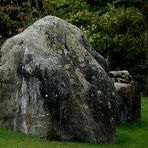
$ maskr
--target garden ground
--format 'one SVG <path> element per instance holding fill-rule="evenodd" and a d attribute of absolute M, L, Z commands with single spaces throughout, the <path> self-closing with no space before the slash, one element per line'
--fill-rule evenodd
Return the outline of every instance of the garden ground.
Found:
<path fill-rule="evenodd" d="M 142 119 L 139 121 L 135 123 L 126 124 L 122 124 L 118 125 L 116 133 L 116 143 L 114 144 L 96 144 L 92 143 L 76 142 L 65 142 L 53 141 L 49 141 L 45 139 L 41 139 L 30 135 L 28 136 L 19 132 L 13 131 L 9 129 L 1 128 L 0 129 L 0 148 L 99 148 L 97 147 L 104 148 L 109 148 L 107 147 L 114 148 L 147 148 L 148 146 L 148 97 L 142 97 L 141 105 L 142 111 L 141 110 L 142 115 Z"/>

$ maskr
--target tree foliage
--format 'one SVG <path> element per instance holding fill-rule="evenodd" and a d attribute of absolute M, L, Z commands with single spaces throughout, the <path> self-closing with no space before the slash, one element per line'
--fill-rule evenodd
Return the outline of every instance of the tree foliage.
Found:
<path fill-rule="evenodd" d="M 144 93 L 147 97 L 148 95 L 148 1 L 146 0 L 142 0 L 143 8 L 144 19 L 145 29 L 145 36 L 144 45 L 144 49 L 146 53 L 146 57 L 145 68 L 146 76 L 145 74 L 146 78 L 145 76 L 146 81 L 145 84 L 145 89 Z"/>
<path fill-rule="evenodd" d="M 141 11 L 137 8 L 133 7 L 129 7 L 125 8 L 124 6 L 116 8 L 114 5 L 108 5 L 108 7 L 107 12 L 102 15 L 102 13 L 96 12 L 91 12 L 87 9 L 83 10 L 84 11 L 79 11 L 70 17 L 72 18 L 68 19 L 74 24 L 81 28 L 84 33 L 87 37 L 91 44 L 93 45 L 94 49 L 101 53 L 106 59 L 108 63 L 111 70 L 121 69 L 126 69 L 130 71 L 130 72 L 134 77 L 141 85 L 141 89 L 143 89 L 144 85 L 144 71 L 143 66 L 145 62 L 145 51 L 143 47 L 144 34 L 143 15 Z"/>
<path fill-rule="evenodd" d="M 7 0 L 0 0 L 0 37 L 0 45 L 6 39 L 20 32 L 25 28 L 31 24 L 38 18 L 42 16 L 42 11 L 44 11 L 40 8 L 42 7 L 41 4 L 42 4 L 41 0 L 37 1 L 38 0 L 11 0 L 13 1 Z"/>

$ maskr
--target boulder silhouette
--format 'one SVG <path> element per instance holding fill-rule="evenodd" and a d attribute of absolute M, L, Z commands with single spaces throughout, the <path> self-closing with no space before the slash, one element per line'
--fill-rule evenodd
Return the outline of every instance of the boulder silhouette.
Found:
<path fill-rule="evenodd" d="M 31 133 L 43 137 L 47 137 L 50 139 L 87 141 L 92 142 L 115 142 L 115 136 L 116 115 L 117 101 L 116 91 L 113 82 L 106 73 L 107 67 L 103 57 L 99 53 L 95 52 L 82 33 L 78 28 L 59 18 L 52 16 L 46 16 L 36 22 L 21 33 L 7 40 L 1 48 L 0 52 L 1 56 L 0 61 L 0 126 L 7 126 L 26 133 Z"/>

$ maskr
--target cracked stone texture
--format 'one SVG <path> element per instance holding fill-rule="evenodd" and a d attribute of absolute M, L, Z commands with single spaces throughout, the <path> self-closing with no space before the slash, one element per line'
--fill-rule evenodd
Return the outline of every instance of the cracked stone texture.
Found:
<path fill-rule="evenodd" d="M 48 137 L 49 139 L 68 140 L 74 140 L 94 142 L 115 142 L 115 122 L 117 103 L 117 99 L 116 92 L 113 81 L 107 76 L 107 65 L 101 55 L 94 51 L 79 29 L 67 22 L 59 18 L 52 16 L 46 16 L 33 24 L 21 33 L 7 40 L 1 48 L 0 53 L 1 56 L 0 61 L 0 126 L 7 126 L 26 133 L 31 133 L 43 137 Z"/>
<path fill-rule="evenodd" d="M 118 110 L 119 109 L 117 113 L 117 121 L 120 122 L 124 122 L 122 123 L 129 122 L 134 122 L 140 119 L 141 117 L 141 101 L 140 94 L 137 83 L 135 82 L 130 74 L 127 70 L 123 70 L 121 71 L 111 71 L 110 70 L 109 75 L 114 81 L 115 88 L 117 89 L 117 90 L 119 101 L 118 100 L 119 106 Z"/>

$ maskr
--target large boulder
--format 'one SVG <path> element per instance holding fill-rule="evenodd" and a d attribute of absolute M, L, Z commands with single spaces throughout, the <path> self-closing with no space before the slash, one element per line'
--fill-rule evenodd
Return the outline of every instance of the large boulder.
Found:
<path fill-rule="evenodd" d="M 94 51 L 81 32 L 78 28 L 57 17 L 51 16 L 47 16 L 36 22 L 25 30 L 24 32 L 9 39 L 4 43 L 1 49 L 0 68 L 0 126 L 7 126 L 26 133 L 31 133 L 43 137 L 48 137 L 49 139 L 74 140 L 80 140 L 94 142 L 114 142 L 115 138 L 115 120 L 117 103 L 116 105 L 116 91 L 112 80 L 110 79 L 105 71 L 106 64 L 102 56 Z"/>
<path fill-rule="evenodd" d="M 114 84 L 116 88 L 118 93 L 118 97 L 119 101 L 118 100 L 119 106 L 118 110 L 119 109 L 117 113 L 117 121 L 120 122 L 132 122 L 137 121 L 141 116 L 141 112 L 140 114 L 141 108 L 140 93 L 138 89 L 137 83 L 133 80 L 133 78 L 126 69 L 122 71 L 113 71 L 109 72 L 110 77 L 114 80 Z"/>

